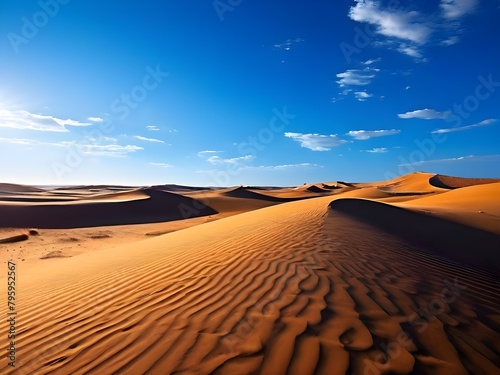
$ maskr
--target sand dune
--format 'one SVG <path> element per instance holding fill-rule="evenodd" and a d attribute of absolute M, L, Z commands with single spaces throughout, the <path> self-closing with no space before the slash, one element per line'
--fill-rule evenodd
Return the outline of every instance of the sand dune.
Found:
<path fill-rule="evenodd" d="M 201 187 L 195 187 L 182 185 L 170 184 L 167 184 L 163 185 L 155 185 L 150 187 L 151 189 L 164 191 L 177 192 L 184 192 L 199 191 L 212 190 L 211 188 Z"/>
<path fill-rule="evenodd" d="M 306 184 L 308 185 L 303 185 L 298 187 L 293 190 L 298 191 L 300 191 L 316 193 L 329 193 L 332 188 L 333 190 L 333 187 L 326 189 L 328 188 L 321 187 L 315 184 Z"/>
<path fill-rule="evenodd" d="M 0 183 L 0 192 L 3 193 L 25 193 L 42 192 L 45 190 L 38 188 L 32 186 L 4 183 Z"/>
<path fill-rule="evenodd" d="M 383 183 L 378 186 L 379 189 L 392 193 L 405 194 L 411 195 L 412 194 L 419 194 L 438 193 L 446 191 L 442 188 L 438 187 L 432 185 L 429 181 L 432 177 L 432 174 L 424 173 L 416 172 L 391 181 L 388 183 Z"/>
<path fill-rule="evenodd" d="M 485 184 L 500 182 L 500 179 L 471 178 L 465 178 L 457 177 L 442 175 L 437 174 L 437 175 L 431 177 L 429 181 L 431 185 L 442 188 L 453 189 L 470 186 Z"/>
<path fill-rule="evenodd" d="M 293 198 L 284 198 L 271 195 L 260 192 L 253 191 L 247 188 L 241 187 L 230 189 L 222 193 L 226 196 L 238 198 L 251 199 L 255 199 L 268 201 L 275 202 L 287 202 L 298 199 L 302 199 L 302 197 L 300 196 Z"/>
<path fill-rule="evenodd" d="M 242 214 L 145 241 L 141 247 L 127 245 L 73 258 L 64 258 L 45 266 L 43 273 L 25 268 L 22 279 L 23 299 L 19 301 L 23 317 L 20 327 L 19 370 L 27 373 L 78 374 L 261 373 L 265 374 L 308 373 L 415 373 L 494 373 L 498 350 L 495 346 L 496 333 L 489 317 L 499 307 L 494 295 L 495 283 L 487 273 L 461 266 L 432 255 L 392 235 L 384 234 L 343 214 L 326 215 L 329 197 L 284 204 Z M 436 296 L 450 283 L 457 289 L 451 292 L 449 302 L 434 308 Z M 3 360 L 0 372 L 12 373 Z M 96 264 L 106 264 L 96 272 Z"/>
<path fill-rule="evenodd" d="M 191 198 L 172 193 L 156 191 L 151 189 L 145 189 L 140 192 L 145 194 L 147 199 L 136 199 L 121 201 L 113 201 L 109 196 L 105 196 L 105 200 L 101 201 L 95 197 L 91 200 L 82 200 L 75 202 L 57 202 L 32 204 L 15 202 L 11 203 L 7 202 L 0 204 L 0 226 L 9 227 L 67 228 L 131 224 L 177 220 L 190 217 L 216 214 L 216 211 Z"/>
<path fill-rule="evenodd" d="M 473 227 L 500 234 L 500 182 L 468 186 L 450 191 L 437 195 L 424 197 L 405 202 L 397 204 L 401 207 L 433 214 L 448 220 L 458 222 Z"/>
<path fill-rule="evenodd" d="M 403 209 L 389 204 L 360 199 L 350 199 L 346 198 L 333 201 L 329 207 L 335 210 L 388 232 L 412 242 L 438 255 L 457 260 L 467 264 L 483 267 L 490 267 L 500 273 L 500 236 L 489 232 L 422 213 Z M 412 205 L 417 200 L 412 200 Z"/>
<path fill-rule="evenodd" d="M 0 360 L 0 374 L 232 374 L 496 374 L 500 363 L 500 308 L 498 279 L 500 236 L 481 227 L 498 226 L 494 217 L 498 201 L 498 183 L 451 189 L 439 189 L 430 185 L 431 174 L 413 174 L 383 183 L 345 185 L 329 193 L 280 189 L 235 188 L 218 190 L 193 190 L 177 194 L 150 189 L 129 193 L 136 198 L 125 201 L 128 193 L 120 193 L 122 202 L 94 196 L 94 204 L 83 198 L 78 203 L 26 204 L 2 203 L 1 207 L 65 207 L 74 211 L 100 205 L 102 214 L 120 212 L 116 205 L 126 206 L 123 216 L 167 214 L 184 198 L 195 208 L 211 207 L 221 219 L 202 223 L 203 217 L 171 222 L 198 221 L 198 225 L 153 237 L 120 243 L 111 236 L 116 232 L 91 227 L 59 231 L 63 244 L 80 243 L 83 236 L 102 236 L 108 245 L 96 251 L 84 251 L 72 257 L 57 247 L 43 254 L 43 261 L 18 263 L 18 347 L 16 368 L 8 367 L 5 355 Z M 441 208 L 458 217 L 476 208 L 485 208 L 484 223 L 474 227 L 438 216 Z M 45 229 L 26 242 L 43 243 Z M 0 251 L 13 251 L 18 244 L 1 244 Z M 8 323 L 2 320 L 0 330 L 7 333 Z M 0 281 L 7 282 L 5 273 L 1 273 Z M 5 314 L 7 306 L 2 304 L 0 312 Z"/>

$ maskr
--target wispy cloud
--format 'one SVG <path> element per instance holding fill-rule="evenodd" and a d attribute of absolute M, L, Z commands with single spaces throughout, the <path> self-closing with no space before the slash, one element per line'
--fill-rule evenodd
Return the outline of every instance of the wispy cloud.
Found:
<path fill-rule="evenodd" d="M 295 164 L 271 165 L 252 166 L 246 165 L 237 165 L 232 168 L 234 173 L 257 171 L 255 172 L 283 172 L 297 170 L 305 170 L 310 169 L 323 168 L 323 166 L 318 164 L 310 163 L 299 163 Z M 218 173 L 219 171 L 215 169 L 208 170 L 198 170 L 194 173 L 201 174 L 205 174 L 212 175 Z"/>
<path fill-rule="evenodd" d="M 44 142 L 32 139 L 18 138 L 6 138 L 0 137 L 0 142 L 5 143 L 21 145 L 32 146 L 40 145 L 51 146 L 63 147 L 71 144 L 71 142 L 64 142 L 56 143 L 48 142 Z"/>
<path fill-rule="evenodd" d="M 220 153 L 224 152 L 223 151 L 213 150 L 205 150 L 197 153 L 198 156 L 203 157 L 207 157 L 208 155 L 212 155 Z"/>
<path fill-rule="evenodd" d="M 241 170 L 249 170 L 270 171 L 282 171 L 294 169 L 311 168 L 322 168 L 322 166 L 317 164 L 311 163 L 300 163 L 296 164 L 286 164 L 282 165 L 264 166 L 247 166 L 241 167 Z"/>
<path fill-rule="evenodd" d="M 456 19 L 461 17 L 469 13 L 473 12 L 479 3 L 479 0 L 441 0 L 440 6 L 443 12 L 443 16 L 447 19 Z"/>
<path fill-rule="evenodd" d="M 156 166 L 164 168 L 171 168 L 174 167 L 170 164 L 159 162 L 149 162 L 150 165 Z"/>
<path fill-rule="evenodd" d="M 283 43 L 273 45 L 277 49 L 282 49 L 288 51 L 291 49 L 294 44 L 300 43 L 305 41 L 305 39 L 301 38 L 297 38 L 293 39 L 289 39 Z"/>
<path fill-rule="evenodd" d="M 152 131 L 158 131 L 160 130 L 157 126 L 151 125 L 147 126 L 146 125 L 147 130 Z"/>
<path fill-rule="evenodd" d="M 409 56 L 417 59 L 421 59 L 423 58 L 423 54 L 421 52 L 417 47 L 409 45 L 402 43 L 395 49 L 400 52 Z"/>
<path fill-rule="evenodd" d="M 239 164 L 245 162 L 252 161 L 255 157 L 252 155 L 245 155 L 240 157 L 228 158 L 222 158 L 216 155 L 215 155 L 208 157 L 207 161 L 212 164 Z"/>
<path fill-rule="evenodd" d="M 132 145 L 106 144 L 108 145 L 84 144 L 78 144 L 74 143 L 73 145 L 81 150 L 83 154 L 94 156 L 106 156 L 121 157 L 125 156 L 130 153 L 138 151 L 143 150 L 143 148 L 138 146 Z"/>
<path fill-rule="evenodd" d="M 382 46 L 390 48 L 412 57 L 418 61 L 426 61 L 422 52 L 422 48 L 431 41 L 431 37 L 442 46 L 449 46 L 459 42 L 459 38 L 456 34 L 463 31 L 460 25 L 460 18 L 473 12 L 479 4 L 479 0 L 440 0 L 439 10 L 427 15 L 415 10 L 404 10 L 400 3 L 391 7 L 384 7 L 380 1 L 374 0 L 355 0 L 356 4 L 350 8 L 349 17 L 355 21 L 374 25 L 376 33 L 382 38 L 374 41 L 374 45 Z M 413 2 L 412 7 L 418 6 L 419 2 Z"/>
<path fill-rule="evenodd" d="M 475 128 L 484 126 L 492 124 L 496 122 L 498 120 L 494 119 L 487 119 L 477 123 L 465 126 L 450 128 L 439 129 L 431 132 L 431 133 L 436 134 L 448 133 L 453 132 L 468 130 Z"/>
<path fill-rule="evenodd" d="M 55 116 L 35 114 L 25 110 L 9 110 L 4 108 L 0 108 L 0 127 L 19 129 L 25 129 L 49 132 L 68 132 L 67 126 L 71 126 L 76 127 L 93 125 L 89 122 L 82 122 L 71 119 L 61 119 Z"/>
<path fill-rule="evenodd" d="M 409 119 L 413 118 L 429 120 L 436 119 L 446 119 L 451 117 L 452 115 L 451 111 L 446 111 L 440 112 L 433 109 L 429 109 L 425 108 L 427 109 L 416 110 L 408 112 L 402 114 L 398 114 L 398 117 L 404 119 Z"/>
<path fill-rule="evenodd" d="M 166 143 L 162 140 L 159 140 L 159 139 L 143 137 L 143 136 L 134 135 L 133 138 L 135 138 L 139 140 L 150 142 L 159 143 Z"/>
<path fill-rule="evenodd" d="M 350 8 L 349 16 L 352 20 L 371 24 L 376 26 L 376 32 L 385 36 L 413 42 L 419 44 L 425 43 L 432 31 L 429 27 L 418 20 L 419 16 L 419 12 L 413 11 L 406 12 L 399 10 L 382 9 L 379 2 L 370 0 L 356 0 L 356 5 Z"/>
<path fill-rule="evenodd" d="M 301 147 L 307 148 L 313 151 L 328 151 L 335 147 L 339 146 L 343 144 L 347 143 L 347 141 L 342 139 L 336 135 L 330 134 L 332 135 L 313 134 L 309 133 L 309 134 L 286 132 L 284 136 L 292 139 L 295 141 L 300 143 Z"/>
<path fill-rule="evenodd" d="M 368 139 L 377 137 L 394 135 L 400 133 L 400 130 L 396 129 L 391 129 L 387 130 L 356 130 L 350 131 L 346 134 L 357 140 L 368 140 Z"/>
<path fill-rule="evenodd" d="M 364 65 L 370 65 L 374 63 L 382 61 L 381 60 L 381 58 L 378 58 L 374 59 L 370 59 L 363 62 L 361 63 Z"/>
<path fill-rule="evenodd" d="M 398 166 L 414 166 L 426 164 L 452 163 L 455 162 L 472 161 L 487 162 L 496 161 L 500 160 L 500 154 L 494 154 L 492 155 L 470 155 L 458 157 L 441 159 L 427 160 L 420 161 L 416 162 L 403 164 L 399 164 Z"/>
<path fill-rule="evenodd" d="M 104 119 L 99 117 L 88 117 L 88 120 L 92 122 L 96 122 L 99 123 L 104 121 Z"/>
<path fill-rule="evenodd" d="M 384 153 L 388 152 L 388 149 L 386 148 L 380 147 L 382 148 L 373 148 L 369 150 L 363 150 L 364 152 L 373 153 Z"/>
<path fill-rule="evenodd" d="M 359 86 L 370 85 L 371 81 L 375 76 L 374 72 L 378 72 L 378 69 L 370 68 L 366 68 L 362 70 L 356 69 L 350 69 L 336 75 L 340 80 L 336 81 L 340 87 L 353 86 Z"/>
<path fill-rule="evenodd" d="M 455 36 L 450 36 L 450 37 L 446 39 L 441 42 L 441 45 L 448 46 L 454 45 L 458 43 L 460 40 L 460 38 L 458 36 L 454 35 Z"/>
<path fill-rule="evenodd" d="M 45 142 L 32 139 L 18 138 L 0 138 L 0 142 L 20 145 L 33 146 L 71 147 L 74 147 L 78 149 L 81 154 L 95 156 L 104 156 L 123 157 L 130 153 L 142 150 L 144 148 L 133 145 L 121 145 L 114 143 L 108 144 L 82 143 L 78 143 L 74 141 L 50 142 Z"/>
<path fill-rule="evenodd" d="M 360 91 L 358 92 L 354 92 L 354 94 L 357 100 L 360 101 L 365 101 L 371 97 L 373 97 L 373 94 L 370 94 L 365 91 Z"/>

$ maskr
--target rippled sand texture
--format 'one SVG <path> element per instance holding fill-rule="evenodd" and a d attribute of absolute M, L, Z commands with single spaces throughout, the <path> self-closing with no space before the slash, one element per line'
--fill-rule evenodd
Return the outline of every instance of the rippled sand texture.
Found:
<path fill-rule="evenodd" d="M 399 198 L 395 204 L 375 202 L 370 196 L 375 186 L 346 187 L 347 191 L 297 201 L 285 202 L 129 244 L 121 244 L 67 258 L 53 259 L 18 267 L 18 360 L 16 369 L 7 366 L 6 357 L 0 359 L 0 373 L 5 374 L 408 374 L 499 374 L 500 335 L 500 311 L 498 269 L 498 253 L 487 262 L 479 260 L 475 248 L 460 248 L 460 239 L 470 235 L 459 230 L 464 224 L 460 221 L 447 221 L 438 240 L 431 238 L 422 243 L 419 233 L 427 232 L 425 217 L 431 214 L 419 211 L 416 196 L 413 208 L 401 208 Z M 483 253 L 500 249 L 500 237 L 493 230 L 473 232 Z M 416 226 L 404 234 L 380 224 L 385 220 L 400 223 L 402 228 Z M 450 259 L 449 250 L 441 252 L 451 235 L 460 257 Z M 499 188 L 493 186 L 489 215 L 497 203 Z M 373 210 L 373 203 L 381 216 L 362 215 Z M 1 332 L 6 332 L 7 324 L 1 322 Z M 432 214 L 432 218 L 445 220 L 442 215 Z M 274 196 L 292 195 L 291 190 Z M 435 193 L 445 196 L 449 190 Z M 354 198 L 356 190 L 362 198 Z"/>

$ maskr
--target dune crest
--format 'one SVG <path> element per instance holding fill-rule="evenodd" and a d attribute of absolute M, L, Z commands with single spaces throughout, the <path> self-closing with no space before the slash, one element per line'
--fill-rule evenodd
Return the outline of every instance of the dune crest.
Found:
<path fill-rule="evenodd" d="M 120 193 L 115 197 L 108 194 L 101 197 L 95 195 L 90 199 L 81 199 L 69 202 L 47 202 L 29 203 L 15 202 L 11 203 L 7 202 L 0 204 L 0 226 L 7 227 L 69 228 L 160 222 L 216 214 L 216 211 L 192 198 L 177 194 L 149 189 L 142 189 L 137 197 L 138 193 L 123 200 L 123 195 L 130 195 L 130 193 Z"/>
<path fill-rule="evenodd" d="M 153 374 L 485 374 L 497 373 L 500 355 L 498 327 L 500 304 L 498 297 L 499 234 L 439 216 L 440 206 L 459 216 L 489 202 L 482 227 L 495 221 L 498 186 L 494 183 L 453 189 L 429 188 L 429 174 L 414 174 L 384 183 L 344 185 L 327 193 L 289 188 L 273 189 L 238 188 L 202 190 L 191 189 L 182 195 L 158 189 L 142 189 L 126 192 L 72 192 L 75 203 L 2 203 L 1 207 L 63 207 L 75 213 L 99 206 L 104 217 L 109 214 L 152 219 L 150 215 L 176 215 L 182 203 L 201 212 L 204 207 L 215 212 L 213 222 L 203 216 L 173 221 L 179 228 L 140 240 L 117 242 L 115 227 L 94 227 L 66 230 L 33 230 L 37 235 L 21 243 L 0 244 L 1 254 L 9 256 L 30 241 L 41 245 L 54 231 L 60 244 L 44 250 L 37 261 L 19 262 L 18 341 L 16 369 L 9 367 L 5 356 L 0 359 L 0 374 Z M 107 243 L 101 250 L 73 252 L 85 239 Z M 0 320 L 0 331 L 7 332 L 9 322 Z M 191 220 L 198 225 L 185 228 L 184 223 Z M 7 273 L 1 273 L 0 281 L 7 282 Z M 2 305 L 0 313 L 6 314 L 7 305 Z"/>

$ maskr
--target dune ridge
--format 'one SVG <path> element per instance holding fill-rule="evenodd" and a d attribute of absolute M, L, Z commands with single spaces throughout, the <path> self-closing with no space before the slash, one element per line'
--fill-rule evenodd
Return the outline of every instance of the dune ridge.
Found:
<path fill-rule="evenodd" d="M 149 189 L 140 190 L 145 196 L 127 200 L 111 199 L 106 195 L 102 201 L 98 197 L 94 197 L 90 200 L 79 200 L 75 202 L 45 202 L 37 204 L 21 204 L 17 202 L 11 204 L 7 202 L 0 204 L 0 226 L 7 227 L 23 227 L 56 228 L 62 229 L 67 228 L 146 223 L 159 222 L 182 219 L 193 216 L 205 216 L 216 214 L 216 211 L 192 198 L 177 194 Z"/>
<path fill-rule="evenodd" d="M 187 215 L 178 220 L 153 226 L 164 229 L 152 237 L 137 233 L 134 241 L 113 238 L 119 231 L 113 227 L 94 227 L 65 230 L 34 230 L 35 236 L 21 243 L 0 244 L 0 254 L 9 256 L 29 243 L 41 245 L 49 240 L 51 231 L 59 236 L 38 261 L 18 262 L 18 346 L 16 369 L 9 367 L 5 356 L 0 358 L 0 374 L 130 374 L 363 374 L 497 374 L 500 363 L 500 310 L 498 274 L 498 234 L 486 229 L 498 226 L 499 204 L 496 183 L 449 189 L 431 187 L 432 174 L 416 173 L 384 182 L 343 185 L 328 192 L 311 192 L 308 187 L 272 189 L 237 188 L 165 192 L 162 188 L 90 192 L 85 190 L 59 191 L 76 199 L 71 203 L 2 203 L 1 207 L 60 206 L 73 213 L 99 206 L 105 215 L 133 216 L 141 210 L 148 215 L 176 217 L 184 201 Z M 105 243 L 99 250 L 72 252 L 66 248 L 86 244 L 83 239 Z M 212 209 L 216 214 L 185 219 L 205 207 Z M 481 218 L 475 227 L 464 222 L 471 214 Z M 8 321 L 2 320 L 0 330 L 7 333 Z M 152 224 L 139 224 L 145 232 Z M 0 279 L 7 283 L 6 273 L 0 273 Z M 6 306 L 1 304 L 0 313 L 6 314 Z M 18 234 L 14 228 L 2 233 Z"/>
<path fill-rule="evenodd" d="M 500 258 L 498 252 L 500 248 L 500 236 L 489 232 L 422 213 L 403 209 L 387 203 L 355 198 L 344 198 L 333 201 L 329 206 L 330 208 L 370 224 L 385 231 L 401 237 L 420 245 L 429 251 L 439 252 L 440 256 L 481 267 L 488 267 L 500 272 Z"/>
<path fill-rule="evenodd" d="M 159 374 L 176 373 L 223 374 L 246 373 L 280 374 L 409 373 L 495 373 L 499 352 L 494 314 L 498 312 L 497 283 L 489 273 L 446 260 L 390 234 L 385 234 L 337 210 L 328 210 L 332 196 L 291 202 L 245 213 L 143 241 L 142 246 L 124 245 L 47 264 L 43 273 L 23 271 L 23 297 L 18 308 L 24 314 L 20 326 L 19 370 L 28 373 L 73 374 Z M 454 301 L 435 309 L 430 308 L 448 283 L 456 283 Z M 2 358 L 0 372 L 13 373 Z M 96 264 L 107 265 L 96 273 Z"/>
<path fill-rule="evenodd" d="M 466 178 L 449 176 L 437 174 L 428 179 L 430 184 L 436 187 L 450 189 L 454 189 L 471 186 L 500 182 L 500 179 L 474 178 Z"/>

